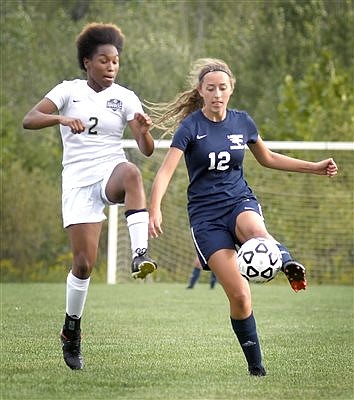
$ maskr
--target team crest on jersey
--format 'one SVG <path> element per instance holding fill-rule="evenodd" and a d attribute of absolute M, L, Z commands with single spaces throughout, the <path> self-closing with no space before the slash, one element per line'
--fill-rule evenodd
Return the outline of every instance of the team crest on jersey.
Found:
<path fill-rule="evenodd" d="M 245 147 L 243 141 L 243 134 L 230 134 L 226 137 L 231 141 L 232 145 L 230 145 L 230 149 L 242 149 Z"/>
<path fill-rule="evenodd" d="M 106 108 L 112 109 L 113 111 L 122 110 L 122 101 L 117 99 L 111 99 L 107 101 Z"/>

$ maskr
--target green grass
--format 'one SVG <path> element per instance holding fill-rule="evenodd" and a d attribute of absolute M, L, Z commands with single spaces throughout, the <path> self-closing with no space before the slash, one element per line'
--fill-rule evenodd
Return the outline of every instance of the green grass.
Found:
<path fill-rule="evenodd" d="M 60 284 L 2 284 L 1 289 L 1 399 L 41 400 L 62 399 L 105 399 L 162 399 L 166 400 L 231 399 L 241 400 L 296 399 L 308 400 L 323 399 L 353 399 L 353 288 L 336 286 L 312 286 L 305 292 L 294 294 L 288 286 L 272 284 L 252 287 L 254 310 L 268 374 L 265 378 L 249 377 L 243 355 L 230 326 L 227 300 L 220 286 L 211 291 L 207 284 L 198 284 L 195 289 L 188 291 L 183 284 L 148 284 L 135 282 L 120 285 L 91 284 L 83 320 L 83 349 L 86 365 L 83 371 L 72 371 L 66 367 L 62 358 L 58 334 L 62 324 L 65 296 L 65 286 Z"/>

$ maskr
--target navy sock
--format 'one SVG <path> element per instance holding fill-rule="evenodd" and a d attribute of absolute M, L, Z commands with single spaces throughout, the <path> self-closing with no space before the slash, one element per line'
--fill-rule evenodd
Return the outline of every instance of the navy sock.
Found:
<path fill-rule="evenodd" d="M 252 314 L 249 317 L 243 320 L 236 320 L 231 317 L 230 316 L 232 327 L 236 335 L 241 346 L 247 361 L 249 367 L 262 366 L 262 357 L 256 327 L 256 323 L 252 312 Z"/>
<path fill-rule="evenodd" d="M 215 285 L 217 281 L 217 279 L 214 273 L 212 272 L 211 271 L 210 282 L 210 287 L 213 288 L 214 288 Z"/>
<path fill-rule="evenodd" d="M 148 210 L 145 208 L 141 209 L 133 209 L 125 211 L 125 216 L 126 218 L 131 215 L 139 212 L 145 212 Z"/>
<path fill-rule="evenodd" d="M 291 260 L 292 260 L 292 258 L 290 254 L 288 249 L 282 244 L 278 243 L 277 245 L 280 250 L 282 258 L 282 263 L 283 265 L 287 262 Z"/>
<path fill-rule="evenodd" d="M 190 279 L 189 286 L 189 288 L 193 288 L 195 284 L 198 280 L 200 275 L 201 270 L 200 269 L 195 267 L 192 272 Z"/>

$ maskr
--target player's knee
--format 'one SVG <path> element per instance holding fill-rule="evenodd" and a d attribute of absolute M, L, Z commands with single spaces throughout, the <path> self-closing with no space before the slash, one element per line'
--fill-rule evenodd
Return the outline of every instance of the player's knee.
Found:
<path fill-rule="evenodd" d="M 270 237 L 270 236 L 266 230 L 262 227 L 257 227 L 257 226 L 253 228 L 251 232 L 251 238 L 260 238 L 269 239 Z"/>
<path fill-rule="evenodd" d="M 140 171 L 136 165 L 132 164 L 130 164 L 129 168 L 126 170 L 125 175 L 125 179 L 128 184 L 133 186 L 134 187 L 141 185 L 142 185 L 142 176 Z"/>
<path fill-rule="evenodd" d="M 81 279 L 85 279 L 89 277 L 91 273 L 94 263 L 84 254 L 82 253 L 75 256 L 74 257 L 72 269 L 74 275 L 79 278 Z"/>
<path fill-rule="evenodd" d="M 243 313 L 247 314 L 249 312 L 251 305 L 251 299 L 250 294 L 249 292 L 245 290 L 240 290 L 242 291 L 234 291 L 229 297 L 230 302 L 233 309 L 237 309 L 239 313 L 243 314 Z"/>
<path fill-rule="evenodd" d="M 262 238 L 272 240 L 272 238 L 267 231 L 263 229 L 260 227 L 253 227 L 255 228 L 251 228 L 251 229 L 247 234 L 242 237 L 243 239 L 241 242 L 242 244 L 251 239 L 256 238 Z"/>

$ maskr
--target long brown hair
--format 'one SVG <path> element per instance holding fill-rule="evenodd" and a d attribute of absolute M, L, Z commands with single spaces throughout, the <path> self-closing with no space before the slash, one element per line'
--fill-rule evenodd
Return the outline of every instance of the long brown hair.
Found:
<path fill-rule="evenodd" d="M 145 106 L 148 108 L 154 123 L 154 127 L 162 131 L 162 137 L 168 134 L 173 134 L 180 122 L 190 114 L 198 109 L 202 108 L 204 104 L 203 99 L 200 95 L 198 90 L 203 81 L 205 75 L 210 72 L 219 71 L 225 72 L 230 78 L 232 87 L 234 87 L 236 80 L 230 68 L 223 60 L 211 58 L 202 58 L 197 60 L 192 65 L 187 80 L 190 89 L 180 93 L 171 102 L 161 103 L 153 103 L 145 102 Z"/>

